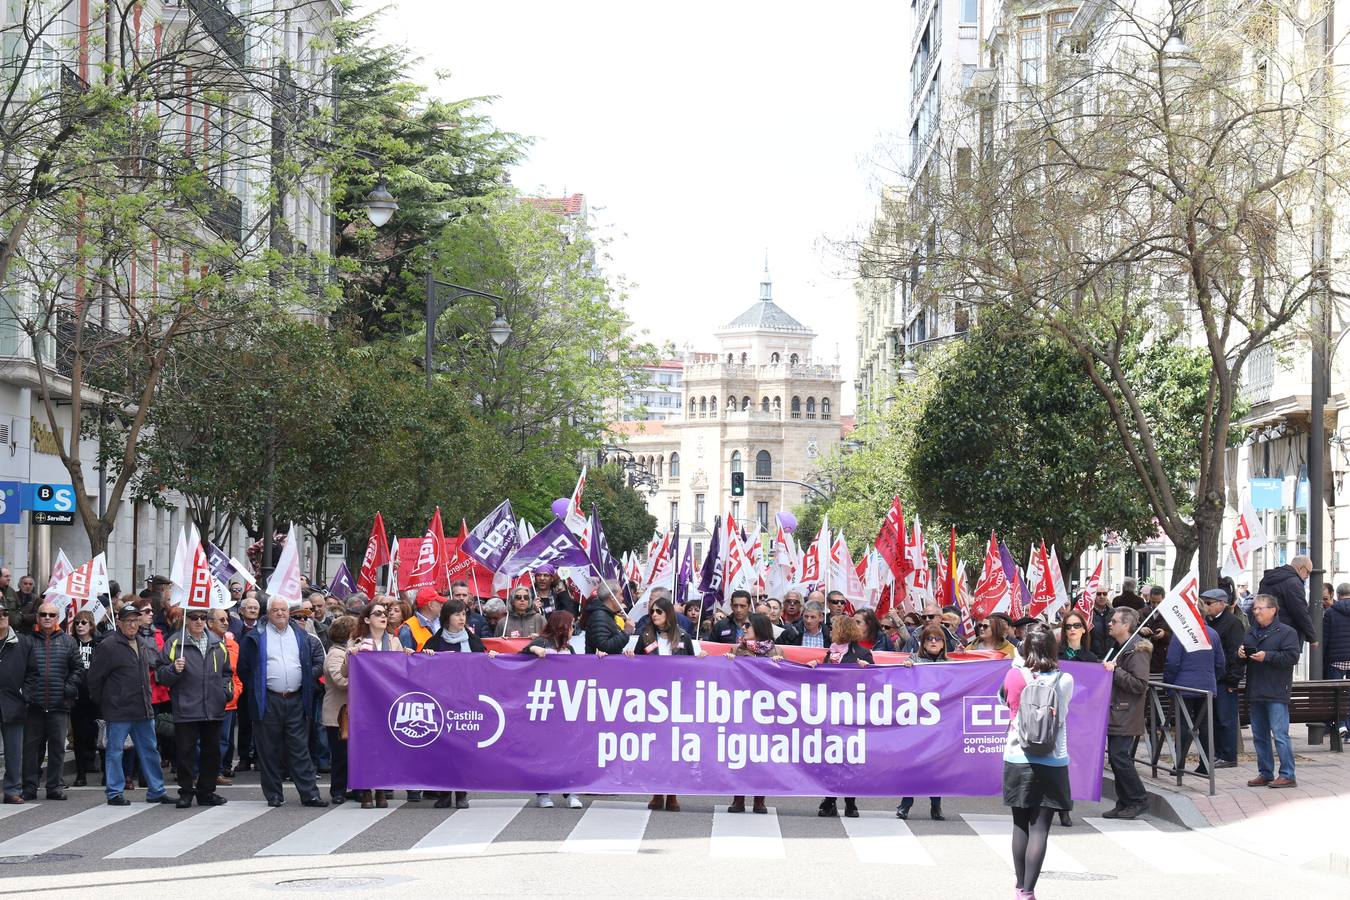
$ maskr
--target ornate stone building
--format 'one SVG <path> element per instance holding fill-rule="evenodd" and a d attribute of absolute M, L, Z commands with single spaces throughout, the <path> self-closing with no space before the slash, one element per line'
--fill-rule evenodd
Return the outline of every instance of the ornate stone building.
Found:
<path fill-rule="evenodd" d="M 687 354 L 682 383 L 682 414 L 663 421 L 621 422 L 614 424 L 615 443 L 631 452 L 657 476 L 658 490 L 648 498 L 648 508 L 663 530 L 679 522 L 682 536 L 693 537 L 695 556 L 701 558 L 716 516 L 730 513 L 740 520 L 758 519 L 765 527 L 777 512 L 803 503 L 810 491 L 789 481 L 812 482 L 817 463 L 841 441 L 842 425 L 839 408 L 842 385 L 839 364 L 822 362 L 813 355 L 814 332 L 773 302 L 771 282 L 766 264 L 758 301 L 713 334 L 719 346 L 718 352 Z M 730 493 L 731 472 L 745 473 L 746 496 L 734 499 Z"/>

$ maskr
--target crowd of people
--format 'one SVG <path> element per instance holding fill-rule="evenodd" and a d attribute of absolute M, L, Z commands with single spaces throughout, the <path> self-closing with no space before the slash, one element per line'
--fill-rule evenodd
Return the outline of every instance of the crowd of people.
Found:
<path fill-rule="evenodd" d="M 1304 556 L 1286 565 L 1267 572 L 1256 595 L 1238 593 L 1229 580 L 1201 593 L 1211 649 L 1185 652 L 1153 610 L 1167 592 L 1155 586 L 1144 597 L 1130 578 L 1115 599 L 1097 590 L 1090 614 L 1069 606 L 1053 622 L 995 614 L 974 623 L 970 640 L 963 640 L 961 609 L 928 603 L 918 612 L 853 610 L 839 591 L 787 591 L 781 599 L 735 590 L 724 609 L 677 601 L 668 590 L 653 589 L 638 621 L 630 621 L 617 585 L 607 585 L 583 603 L 549 567 L 541 566 L 528 586 L 514 586 L 506 600 L 475 597 L 465 581 L 451 583 L 448 596 L 428 587 L 399 596 L 353 594 L 344 600 L 307 585 L 298 606 L 231 583 L 232 609 L 186 610 L 172 602 L 169 579 L 153 576 L 139 594 L 107 597 L 100 617 L 86 609 L 67 619 L 67 607 L 34 592 L 31 575 L 12 590 L 9 569 L 0 568 L 0 735 L 5 757 L 4 804 L 66 797 L 63 764 L 68 743 L 74 750 L 76 787 L 98 773 L 110 805 L 127 805 L 129 792 L 143 784 L 146 802 L 214 806 L 227 802 L 216 789 L 256 766 L 268 805 L 282 806 L 286 781 L 292 782 L 304 807 L 357 802 L 368 809 L 385 807 L 394 788 L 355 792 L 347 789 L 348 661 L 358 653 L 490 653 L 484 638 L 525 639 L 520 653 L 538 656 L 565 653 L 632 656 L 702 655 L 702 642 L 734 645 L 733 655 L 778 659 L 786 646 L 824 650 L 811 664 L 871 666 L 877 652 L 905 652 L 904 665 L 938 665 L 963 648 L 999 652 L 1014 660 L 1003 690 L 1014 721 L 1005 753 L 1004 801 L 1014 810 L 1014 845 L 1019 891 L 1033 891 L 1051 822 L 1072 825 L 1063 726 L 1074 683 L 1060 662 L 1099 664 L 1112 674 L 1106 758 L 1115 778 L 1116 801 L 1107 818 L 1134 818 L 1147 810 L 1147 797 L 1133 758 L 1145 728 L 1145 702 L 1151 678 L 1177 687 L 1182 766 L 1196 732 L 1201 768 L 1237 766 L 1238 692 L 1245 689 L 1257 760 L 1252 786 L 1287 787 L 1297 784 L 1288 731 L 1292 673 L 1312 630 L 1302 586 L 1312 565 Z M 1350 678 L 1350 583 L 1324 594 L 1326 677 Z M 1047 739 L 1018 738 L 1022 709 L 1056 708 L 1061 730 Z M 437 808 L 466 808 L 468 792 L 447 790 L 434 798 Z M 680 811 L 678 795 L 652 795 L 651 810 Z M 839 816 L 838 799 L 822 799 L 819 816 Z M 1199 723 L 1212 708 L 1214 747 Z M 895 814 L 907 819 L 915 798 L 904 797 Z M 942 820 L 942 797 L 931 797 L 930 816 Z M 843 815 L 858 816 L 855 798 L 845 797 Z M 728 811 L 746 812 L 746 796 L 736 796 Z M 176 798 L 165 785 L 166 768 L 178 782 Z M 329 774 L 329 797 L 320 794 L 319 773 Z M 767 812 L 764 796 L 754 796 L 751 811 Z M 540 793 L 538 806 L 552 807 L 552 796 Z M 578 809 L 579 797 L 563 794 L 564 803 Z"/>

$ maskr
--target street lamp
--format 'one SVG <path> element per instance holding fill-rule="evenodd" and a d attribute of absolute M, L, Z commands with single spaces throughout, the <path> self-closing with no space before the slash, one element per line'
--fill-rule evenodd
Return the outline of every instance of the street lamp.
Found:
<path fill-rule="evenodd" d="M 379 229 L 388 223 L 399 207 L 397 202 L 387 188 L 387 181 L 381 172 L 376 187 L 366 196 L 364 205 L 367 216 L 372 225 Z"/>
<path fill-rule="evenodd" d="M 431 390 L 433 382 L 433 353 L 435 342 L 435 324 L 442 312 L 452 304 L 466 296 L 476 296 L 493 300 L 496 305 L 496 315 L 486 332 L 498 349 L 510 338 L 512 331 L 511 326 L 502 314 L 500 305 L 504 299 L 497 295 L 475 289 L 437 280 L 429 270 L 426 276 L 425 290 L 426 296 L 426 335 L 424 365 L 427 389 Z M 436 287 L 448 288 L 457 292 L 447 298 L 437 298 Z"/>

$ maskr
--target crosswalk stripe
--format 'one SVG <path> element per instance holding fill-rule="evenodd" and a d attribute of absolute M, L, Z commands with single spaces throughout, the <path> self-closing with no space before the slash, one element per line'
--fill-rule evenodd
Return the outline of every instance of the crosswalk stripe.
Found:
<path fill-rule="evenodd" d="M 0 805 L 0 820 L 4 819 L 23 812 L 37 808 L 37 805 L 23 804 L 25 805 L 9 804 L 4 805 Z"/>
<path fill-rule="evenodd" d="M 1188 840 L 1192 836 L 1173 833 L 1164 833 L 1145 821 L 1086 818 L 1086 822 L 1123 849 L 1167 874 L 1227 874 L 1232 872 L 1231 868 L 1212 858 Z"/>
<path fill-rule="evenodd" d="M 88 809 L 64 819 L 42 826 L 0 843 L 0 856 L 30 855 L 49 852 L 80 839 L 103 828 L 116 824 L 156 806 L 156 804 L 134 803 L 126 807 L 102 805 Z"/>
<path fill-rule="evenodd" d="M 410 848 L 410 852 L 429 852 L 447 855 L 476 855 L 485 852 L 497 837 L 524 807 L 526 800 L 509 799 L 505 800 L 473 800 L 470 808 L 456 811 Z"/>
<path fill-rule="evenodd" d="M 644 803 L 608 801 L 593 801 L 560 848 L 560 852 L 621 855 L 636 854 L 640 848 L 651 812 Z"/>
<path fill-rule="evenodd" d="M 269 808 L 264 801 L 233 801 L 226 805 L 207 808 L 108 855 L 104 859 L 139 858 L 176 858 L 267 812 Z"/>
<path fill-rule="evenodd" d="M 715 858 L 738 858 L 783 859 L 787 857 L 775 807 L 769 808 L 767 816 L 748 812 L 733 814 L 718 806 L 714 811 L 710 847 L 710 855 Z"/>
<path fill-rule="evenodd" d="M 930 866 L 937 865 L 905 822 L 895 817 L 893 813 L 862 810 L 857 819 L 845 817 L 841 821 L 849 839 L 849 843 L 860 862 L 887 865 L 917 865 Z"/>
<path fill-rule="evenodd" d="M 962 818 L 996 854 L 1001 859 L 1012 869 L 1011 848 L 1012 821 L 1010 816 L 983 814 L 962 814 Z M 1083 872 L 1087 871 L 1083 865 L 1063 850 L 1056 838 L 1050 838 L 1043 870 L 1059 872 Z"/>
<path fill-rule="evenodd" d="M 258 856 L 324 855 L 332 853 L 401 806 L 404 801 L 391 799 L 387 808 L 361 809 L 357 803 L 340 806 L 312 820 L 279 840 L 257 852 Z"/>

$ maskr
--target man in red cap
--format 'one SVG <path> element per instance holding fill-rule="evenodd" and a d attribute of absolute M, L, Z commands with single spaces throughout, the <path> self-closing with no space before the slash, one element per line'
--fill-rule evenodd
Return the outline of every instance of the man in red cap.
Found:
<path fill-rule="evenodd" d="M 445 600 L 433 587 L 424 587 L 417 592 L 415 599 L 415 615 L 401 626 L 398 636 L 400 641 L 405 648 L 420 651 L 431 637 L 440 630 L 440 613 Z"/>

